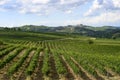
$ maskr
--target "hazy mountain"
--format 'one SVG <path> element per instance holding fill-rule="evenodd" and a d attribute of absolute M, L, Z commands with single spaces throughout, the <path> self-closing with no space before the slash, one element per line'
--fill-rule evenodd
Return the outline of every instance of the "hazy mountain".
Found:
<path fill-rule="evenodd" d="M 111 38 L 114 34 L 119 33 L 120 33 L 120 27 L 108 26 L 97 27 L 89 26 L 81 24 L 77 25 L 71 25 L 65 26 L 51 27 L 46 26 L 42 25 L 41 26 L 33 25 L 25 25 L 20 27 L 8 28 L 4 28 L 5 29 L 6 30 L 10 30 L 8 29 L 13 30 L 18 30 L 25 31 L 40 32 L 46 32 L 44 33 L 48 32 L 47 33 L 51 32 L 70 33 L 83 35 L 96 37 L 100 37 Z M 3 30 L 3 28 L 2 28 L 0 28 L 1 29 Z"/>

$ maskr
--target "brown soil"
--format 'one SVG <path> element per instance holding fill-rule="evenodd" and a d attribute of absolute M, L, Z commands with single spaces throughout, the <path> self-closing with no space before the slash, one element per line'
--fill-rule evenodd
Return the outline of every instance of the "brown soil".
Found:
<path fill-rule="evenodd" d="M 66 75 L 67 80 L 73 80 L 77 79 L 77 78 L 74 72 L 68 63 L 65 59 L 63 55 L 60 55 L 61 63 L 62 61 L 63 67 L 64 65 L 68 73 Z"/>
<path fill-rule="evenodd" d="M 40 52 L 38 63 L 37 68 L 36 67 L 35 71 L 32 76 L 32 80 L 44 80 L 43 77 L 42 71 L 43 63 L 44 53 L 42 52 Z"/>
<path fill-rule="evenodd" d="M 0 51 L 6 50 L 5 49 L 10 47 L 7 46 L 0 46 Z M 1 49 L 2 49 L 3 50 L 1 50 Z"/>
<path fill-rule="evenodd" d="M 55 62 L 54 58 L 52 53 L 50 51 L 49 56 L 49 61 L 48 62 L 50 67 L 50 71 L 48 75 L 49 75 L 49 77 L 53 80 L 58 80 L 59 78 L 59 76 L 56 69 Z"/>
<path fill-rule="evenodd" d="M 99 71 L 95 69 L 96 72 L 98 76 L 98 79 L 103 80 L 105 80 L 105 76 L 103 76 L 103 75 L 99 73 Z"/>
<path fill-rule="evenodd" d="M 96 80 L 93 76 L 88 73 L 83 67 L 82 69 L 82 65 L 81 67 L 79 63 L 78 65 L 78 63 L 75 59 L 71 57 L 71 59 L 79 69 L 81 74 L 80 76 L 85 80 Z"/>
<path fill-rule="evenodd" d="M 16 48 L 15 48 L 11 50 L 12 51 L 4 55 L 0 56 L 0 60 L 1 60 L 8 54 L 13 54 L 14 53 Z"/>
<path fill-rule="evenodd" d="M 105 68 L 106 72 L 109 73 L 108 76 L 111 77 L 117 76 L 118 74 L 114 72 L 109 68 Z"/>
<path fill-rule="evenodd" d="M 31 60 L 33 56 L 35 51 L 31 51 L 29 55 L 28 56 L 28 57 L 24 62 L 17 72 L 14 73 L 12 77 L 13 80 L 25 80 L 26 78 L 25 71 L 29 64 L 29 63 Z"/>
<path fill-rule="evenodd" d="M 18 60 L 20 56 L 19 55 L 24 53 L 25 50 L 23 50 L 12 60 L 2 69 L 0 71 L 2 74 L 1 76 L 0 74 L 1 79 L 0 77 L 0 80 L 9 80 L 9 75 L 8 77 L 7 72 L 10 67 L 13 63 L 17 62 L 17 60 Z"/>
<path fill-rule="evenodd" d="M 59 75 L 59 79 L 57 80 L 69 80 L 64 76 L 66 75 Z M 79 80 L 81 80 L 80 78 Z"/>
<path fill-rule="evenodd" d="M 95 78 L 98 80 L 105 80 L 105 77 L 101 74 L 99 72 L 96 68 L 95 71 L 94 71 L 96 75 Z M 92 65 L 88 65 L 93 69 L 94 69 Z"/>

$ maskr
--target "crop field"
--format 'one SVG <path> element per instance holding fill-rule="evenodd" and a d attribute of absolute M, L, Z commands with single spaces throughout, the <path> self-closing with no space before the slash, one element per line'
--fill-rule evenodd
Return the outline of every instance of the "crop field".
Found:
<path fill-rule="evenodd" d="M 89 37 L 85 37 L 77 36 L 73 38 L 73 36 L 58 34 L 59 35 L 52 34 L 46 33 L 48 34 L 25 32 L 12 32 L 14 33 L 8 32 L 0 32 L 0 80 L 120 80 L 120 41 L 118 40 L 102 39 L 98 39 L 92 40 L 95 42 L 89 45 L 88 41 Z"/>

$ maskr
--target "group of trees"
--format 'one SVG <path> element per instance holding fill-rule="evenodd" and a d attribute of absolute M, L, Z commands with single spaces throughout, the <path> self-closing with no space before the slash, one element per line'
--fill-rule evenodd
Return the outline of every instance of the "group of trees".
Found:
<path fill-rule="evenodd" d="M 78 35 L 89 36 L 93 37 L 104 38 L 110 38 L 115 39 L 119 37 L 120 32 L 120 28 L 110 29 L 101 30 L 97 30 L 97 31 L 89 29 L 90 28 L 75 26 L 77 27 L 73 26 L 75 27 L 71 26 L 66 27 L 68 26 L 64 27 L 63 26 L 61 27 L 54 27 L 40 26 L 30 25 L 26 25 L 21 27 L 17 27 L 9 28 L 7 27 L 3 28 L 5 27 L 0 27 L 0 30 L 9 31 L 27 31 L 38 32 L 42 32 L 46 33 L 51 32 L 49 33 L 53 32 L 51 33 L 57 33 L 55 32 L 59 33 L 68 34 L 73 35 L 71 34 Z M 72 28 L 72 33 L 71 31 Z"/>
<path fill-rule="evenodd" d="M 113 35 L 112 38 L 113 39 L 115 39 L 120 38 L 120 33 L 117 33 Z"/>
<path fill-rule="evenodd" d="M 0 41 L 0 45 L 3 45 L 4 44 L 3 41 Z"/>
<path fill-rule="evenodd" d="M 21 31 L 21 28 L 15 27 L 11 28 L 5 27 L 6 28 L 1 27 L 0 30 L 9 31 Z"/>

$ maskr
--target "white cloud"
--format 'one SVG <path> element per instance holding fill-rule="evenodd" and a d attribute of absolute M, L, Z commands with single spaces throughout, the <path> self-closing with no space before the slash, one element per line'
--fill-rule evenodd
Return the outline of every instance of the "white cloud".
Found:
<path fill-rule="evenodd" d="M 120 0 L 94 0 L 93 3 L 93 4 L 89 10 L 84 14 L 86 16 L 97 15 L 107 11 L 113 11 L 120 10 Z"/>
<path fill-rule="evenodd" d="M 65 25 L 72 24 L 85 24 L 92 25 L 101 24 L 101 25 L 105 24 L 109 24 L 109 23 L 113 24 L 120 21 L 120 18 L 119 11 L 114 11 L 116 12 L 103 13 L 98 16 L 90 16 L 82 19 L 76 20 L 69 20 L 65 22 Z M 117 14 L 117 18 L 116 16 Z"/>
<path fill-rule="evenodd" d="M 70 14 L 72 13 L 72 10 L 66 10 L 65 13 Z"/>
<path fill-rule="evenodd" d="M 41 14 L 45 15 L 43 14 L 49 14 L 47 13 L 58 11 L 56 10 L 62 11 L 66 13 L 72 13 L 72 10 L 79 6 L 83 5 L 84 4 L 89 1 L 91 0 L 15 0 L 17 1 L 13 0 L 1 0 L 0 3 L 1 7 L 0 5 L 0 8 L 7 10 L 8 10 L 8 8 L 12 10 L 15 10 L 21 13 L 26 13 Z M 15 6 L 13 8 L 13 5 L 17 5 Z"/>
<path fill-rule="evenodd" d="M 31 3 L 30 4 L 30 5 L 33 4 L 46 4 L 51 0 L 17 0 L 17 2 L 19 2 L 23 4 Z"/>
<path fill-rule="evenodd" d="M 46 4 L 51 0 L 32 0 L 32 3 L 35 4 Z"/>
<path fill-rule="evenodd" d="M 9 2 L 11 0 L 0 0 L 0 5 L 3 5 Z"/>
<path fill-rule="evenodd" d="M 114 5 L 116 8 L 120 8 L 120 0 L 112 0 Z"/>
<path fill-rule="evenodd" d="M 118 11 L 114 12 L 112 12 L 100 14 L 99 16 L 89 17 L 84 20 L 88 20 L 88 24 L 89 23 L 95 24 L 94 23 L 96 24 L 97 23 L 113 23 L 119 21 L 120 21 L 120 16 Z M 117 18 L 116 16 L 117 14 Z"/>
<path fill-rule="evenodd" d="M 70 20 L 66 21 L 65 20 L 65 24 L 77 24 L 81 23 L 86 24 L 91 24 L 108 23 L 112 23 L 120 21 L 120 14 L 119 16 L 120 10 L 120 0 L 15 0 L 17 1 L 13 0 L 0 0 L 0 11 L 5 11 L 3 10 L 7 11 L 8 10 L 15 11 L 26 14 L 32 14 L 43 15 L 47 15 L 51 13 L 51 12 L 54 13 L 58 11 L 61 11 L 65 13 L 69 14 L 73 13 L 74 9 L 79 6 L 83 5 L 87 2 L 89 2 L 93 1 L 93 3 L 88 11 L 86 12 L 84 18 L 82 15 L 82 19 L 69 21 Z M 117 18 L 116 16 L 117 14 Z M 106 11 L 107 10 L 109 11 Z M 90 16 L 91 15 L 93 16 Z"/>
<path fill-rule="evenodd" d="M 104 2 L 101 0 L 99 3 L 99 0 L 94 0 L 93 4 L 90 9 L 89 9 L 87 13 L 85 13 L 85 16 L 91 15 L 96 11 L 100 12 L 97 10 L 103 7 L 102 6 L 101 4 Z"/>
<path fill-rule="evenodd" d="M 8 2 L 10 0 L 0 0 L 0 5 L 2 5 Z"/>
<path fill-rule="evenodd" d="M 77 3 L 80 2 L 80 0 L 60 0 L 60 4 L 64 5 L 63 4 L 74 4 L 74 3 Z M 81 1 L 82 2 L 83 0 Z M 85 0 L 84 1 L 85 1 Z"/>

